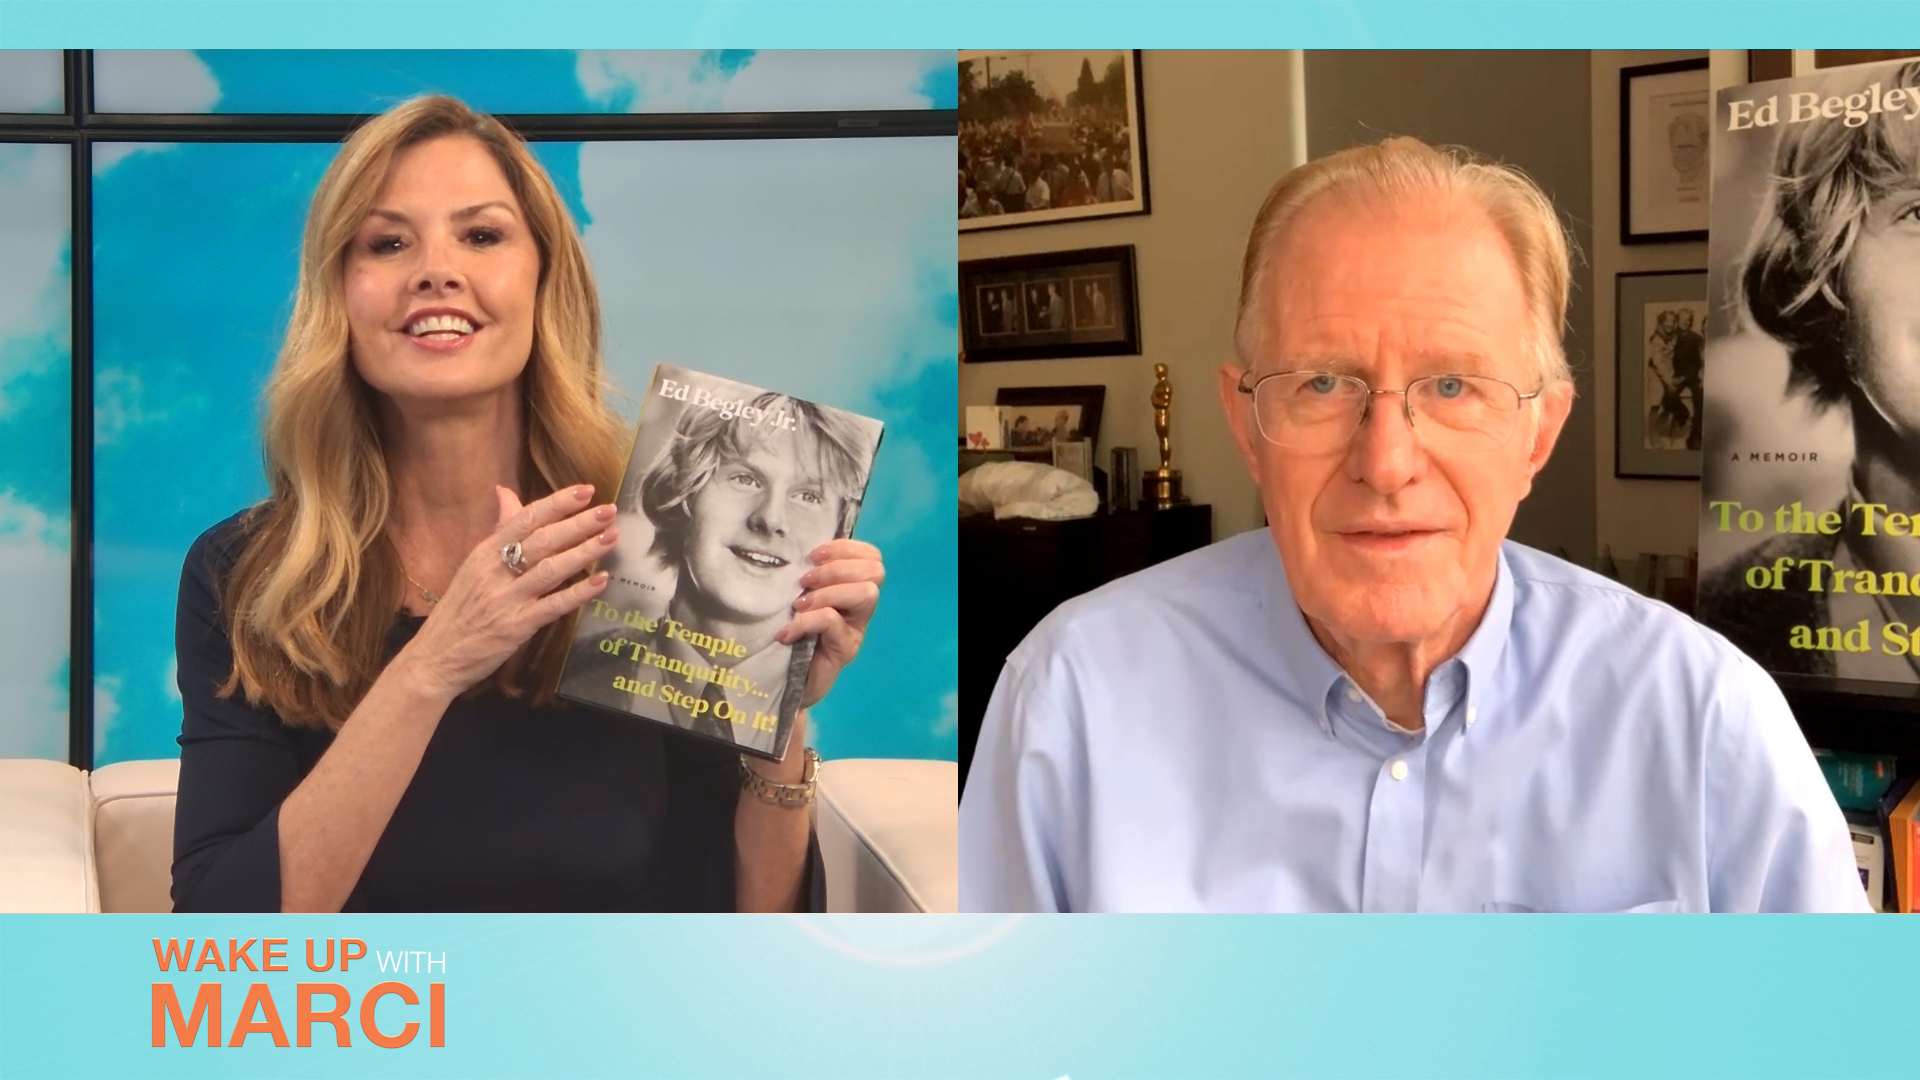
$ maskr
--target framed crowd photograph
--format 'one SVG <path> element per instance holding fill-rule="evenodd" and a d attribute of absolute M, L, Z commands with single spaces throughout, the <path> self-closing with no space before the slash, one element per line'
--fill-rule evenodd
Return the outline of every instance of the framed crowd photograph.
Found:
<path fill-rule="evenodd" d="M 959 187 L 959 231 L 969 231 L 1148 213 L 1149 207 L 1139 50 L 1065 50 L 958 53 Z"/>
<path fill-rule="evenodd" d="M 1707 60 L 1703 58 L 1622 69 L 1620 76 L 1620 240 L 1625 244 L 1707 240 L 1708 196 L 1711 173 L 1708 150 L 1712 111 Z"/>
<path fill-rule="evenodd" d="M 1140 354 L 1133 246 L 1121 246 L 965 261 L 959 267 L 963 359 L 971 362 Z"/>
<path fill-rule="evenodd" d="M 1701 435 L 1706 318 L 1708 309 L 1707 271 L 1622 273 L 1616 277 L 1616 477 L 1698 479 L 1701 474 Z"/>
<path fill-rule="evenodd" d="M 1008 408 L 1007 448 L 1020 458 L 1052 462 L 1054 443 L 1085 439 L 1090 447 L 1097 442 L 1105 392 L 1103 385 L 1004 387 L 998 389 L 995 404 Z"/>

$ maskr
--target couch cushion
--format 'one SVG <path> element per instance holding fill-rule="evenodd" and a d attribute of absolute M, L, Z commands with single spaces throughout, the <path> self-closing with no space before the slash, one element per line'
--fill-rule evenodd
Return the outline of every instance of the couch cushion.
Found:
<path fill-rule="evenodd" d="M 0 912 L 84 912 L 97 909 L 97 896 L 89 849 L 90 803 L 85 773 L 62 762 L 25 759 L 0 759 Z"/>
<path fill-rule="evenodd" d="M 179 768 L 178 760 L 143 760 L 117 763 L 97 770 L 91 775 L 94 857 L 102 912 L 171 912 L 170 890 L 175 797 Z"/>
<path fill-rule="evenodd" d="M 958 770 L 955 762 L 894 759 L 826 761 L 821 767 L 816 824 L 827 880 L 828 911 L 956 912 L 957 908 L 957 826 Z"/>

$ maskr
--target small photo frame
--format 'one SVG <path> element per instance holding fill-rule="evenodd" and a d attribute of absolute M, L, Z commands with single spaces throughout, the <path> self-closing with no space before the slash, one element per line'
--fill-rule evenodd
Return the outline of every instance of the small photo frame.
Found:
<path fill-rule="evenodd" d="M 958 54 L 959 232 L 1149 213 L 1139 50 L 1055 50 L 1006 52 L 963 51 Z"/>
<path fill-rule="evenodd" d="M 1140 354 L 1133 246 L 1125 245 L 961 262 L 959 269 L 964 360 L 971 362 Z"/>
<path fill-rule="evenodd" d="M 997 391 L 996 404 L 1005 407 L 1008 424 L 1006 448 L 1021 458 L 1051 463 L 1054 459 L 1054 443 L 1086 440 L 1086 453 L 1090 456 L 1097 441 L 1105 393 L 1104 385 L 1044 387 L 1002 387 Z"/>
<path fill-rule="evenodd" d="M 1708 311 L 1707 271 L 1623 273 L 1616 277 L 1616 478 L 1699 479 L 1701 472 L 1701 438 L 1706 318 Z"/>
<path fill-rule="evenodd" d="M 1713 110 L 1706 58 L 1626 68 L 1620 72 L 1620 239 L 1622 244 L 1706 241 L 1711 173 L 1708 149 Z"/>

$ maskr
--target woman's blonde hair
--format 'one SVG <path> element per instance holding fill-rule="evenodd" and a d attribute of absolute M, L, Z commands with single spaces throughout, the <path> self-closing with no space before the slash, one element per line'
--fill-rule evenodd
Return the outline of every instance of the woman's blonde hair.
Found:
<path fill-rule="evenodd" d="M 265 394 L 264 452 L 270 497 L 243 516 L 242 547 L 221 596 L 236 663 L 219 693 L 271 708 L 291 725 L 338 729 L 382 669 L 404 577 L 397 551 L 386 534 L 393 495 L 370 389 L 352 364 L 344 292 L 344 258 L 400 151 L 448 135 L 475 139 L 495 158 L 520 204 L 541 255 L 532 349 L 521 381 L 525 438 L 518 479 L 528 503 L 566 485 L 587 482 L 608 493 L 617 485 L 626 442 L 625 426 L 608 405 L 601 353 L 599 304 L 586 253 L 556 187 L 520 138 L 499 122 L 447 96 L 426 96 L 409 101 L 366 123 L 347 139 L 314 193 L 304 232 L 294 306 L 285 341 Z M 570 619 L 545 627 L 497 671 L 491 684 L 510 695 L 550 701 L 569 640 Z"/>
<path fill-rule="evenodd" d="M 1235 342 L 1241 365 L 1251 368 L 1265 347 L 1268 334 L 1266 284 L 1272 254 L 1283 232 L 1307 205 L 1328 192 L 1371 194 L 1397 198 L 1409 195 L 1462 196 L 1489 215 L 1511 252 L 1529 307 L 1530 340 L 1522 344 L 1542 384 L 1572 380 L 1562 340 L 1570 299 L 1574 248 L 1547 194 L 1518 168 L 1483 160 L 1463 148 L 1431 146 L 1414 138 L 1398 137 L 1330 154 L 1289 171 L 1272 188 L 1257 213 L 1245 250 Z"/>

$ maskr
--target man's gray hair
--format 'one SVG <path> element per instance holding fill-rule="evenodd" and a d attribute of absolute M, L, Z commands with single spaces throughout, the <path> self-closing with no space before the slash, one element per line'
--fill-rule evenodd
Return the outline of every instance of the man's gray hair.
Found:
<path fill-rule="evenodd" d="M 1573 246 L 1547 194 L 1518 168 L 1483 160 L 1461 147 L 1434 147 L 1413 138 L 1397 137 L 1331 154 L 1290 170 L 1273 186 L 1256 215 L 1244 256 L 1235 345 L 1241 365 L 1251 369 L 1266 348 L 1269 329 L 1267 280 L 1273 252 L 1287 228 L 1308 204 L 1329 193 L 1382 195 L 1395 200 L 1410 195 L 1460 196 L 1485 211 L 1508 244 L 1527 299 L 1531 332 L 1525 346 L 1543 385 L 1573 379 L 1562 341 L 1570 299 Z"/>

